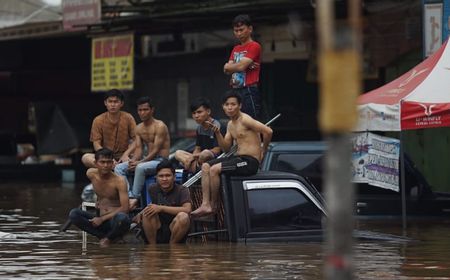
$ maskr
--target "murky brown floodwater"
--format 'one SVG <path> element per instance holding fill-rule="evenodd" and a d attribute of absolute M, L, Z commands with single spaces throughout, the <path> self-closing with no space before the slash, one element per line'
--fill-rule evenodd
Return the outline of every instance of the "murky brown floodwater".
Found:
<path fill-rule="evenodd" d="M 270 244 L 253 244 L 249 245 L 220 243 L 182 245 L 173 247 L 165 245 L 151 247 L 140 244 L 130 244 L 114 245 L 105 249 L 100 248 L 94 239 L 90 237 L 86 252 L 81 250 L 81 234 L 73 227 L 65 233 L 60 233 L 59 228 L 65 221 L 69 210 L 79 204 L 81 187 L 74 188 L 62 187 L 58 184 L 10 183 L 0 185 L 0 233 L 11 233 L 13 238 L 0 238 L 0 279 L 174 279 L 283 279 L 323 279 L 323 257 L 322 244 L 314 243 Z M 415 221 L 409 224 L 407 235 L 417 241 L 411 242 L 365 242 L 357 241 L 355 245 L 355 279 L 450 279 L 450 218 L 449 220 Z M 401 234 L 399 221 L 359 221 L 357 227 L 387 233 Z"/>

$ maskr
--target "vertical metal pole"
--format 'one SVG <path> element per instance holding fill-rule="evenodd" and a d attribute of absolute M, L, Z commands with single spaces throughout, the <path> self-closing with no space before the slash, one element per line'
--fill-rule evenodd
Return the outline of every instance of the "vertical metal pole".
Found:
<path fill-rule="evenodd" d="M 406 218 L 406 191 L 405 170 L 405 160 L 404 153 L 405 151 L 403 130 L 400 130 L 400 168 L 401 176 L 400 181 L 401 187 L 402 215 L 402 223 L 403 235 L 406 236 L 407 223 Z"/>
<path fill-rule="evenodd" d="M 320 99 L 319 121 L 321 129 L 330 144 L 325 163 L 325 195 L 329 212 L 327 223 L 326 242 L 326 258 L 325 275 L 326 279 L 352 279 L 353 263 L 353 241 L 352 234 L 354 226 L 354 188 L 351 179 L 350 163 L 351 157 L 350 133 L 356 123 L 356 98 L 361 91 L 361 71 L 359 23 L 360 0 L 350 0 L 348 4 L 349 18 L 347 26 L 343 28 L 335 29 L 333 0 L 317 0 L 316 21 L 320 49 L 319 56 Z"/>
<path fill-rule="evenodd" d="M 82 251 L 86 251 L 87 247 L 87 235 L 85 231 L 82 231 Z M 85 211 L 86 211 L 86 204 L 84 201 L 82 204 L 82 210 Z"/>
<path fill-rule="evenodd" d="M 353 216 L 354 206 L 354 192 L 353 187 L 350 183 L 350 171 L 347 162 L 350 162 L 350 142 L 348 134 L 338 134 L 328 136 L 329 148 L 325 165 L 325 184 L 326 188 L 325 193 L 329 214 L 327 222 L 326 245 L 327 250 L 326 255 L 325 279 L 352 279 L 353 263 L 353 239 L 352 234 L 354 227 L 354 220 Z"/>
<path fill-rule="evenodd" d="M 316 23 L 319 43 L 320 49 L 323 52 L 327 51 L 331 49 L 334 43 L 334 31 L 335 27 L 334 14 L 334 7 L 333 2 L 335 1 L 329 0 L 317 0 L 316 17 Z"/>

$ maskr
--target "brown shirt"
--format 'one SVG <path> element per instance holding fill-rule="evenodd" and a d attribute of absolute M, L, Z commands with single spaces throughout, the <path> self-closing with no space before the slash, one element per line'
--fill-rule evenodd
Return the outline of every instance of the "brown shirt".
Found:
<path fill-rule="evenodd" d="M 115 160 L 118 160 L 127 149 L 131 139 L 135 140 L 135 131 L 136 123 L 132 115 L 126 112 L 121 111 L 120 113 L 119 122 L 112 122 L 108 117 L 107 112 L 101 114 L 95 118 L 92 124 L 90 139 L 91 143 L 95 141 L 100 140 L 102 146 L 109 149 L 113 151 Z"/>
<path fill-rule="evenodd" d="M 163 192 L 156 182 L 148 187 L 148 191 L 151 199 L 151 203 L 155 204 L 175 207 L 182 206 L 183 204 L 188 202 L 191 203 L 190 193 L 188 188 L 178 184 L 174 182 L 174 187 L 167 193 Z"/>

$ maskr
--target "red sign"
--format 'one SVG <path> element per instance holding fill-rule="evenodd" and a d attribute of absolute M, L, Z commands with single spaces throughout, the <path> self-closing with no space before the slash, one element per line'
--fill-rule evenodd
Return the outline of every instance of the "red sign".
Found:
<path fill-rule="evenodd" d="M 101 0 L 63 0 L 62 4 L 63 16 L 63 26 L 64 30 L 74 31 L 76 30 L 85 29 L 84 25 L 95 24 L 101 21 Z"/>
<path fill-rule="evenodd" d="M 403 102 L 401 108 L 401 130 L 429 128 L 436 127 L 450 126 L 450 104 L 446 103 L 429 103 L 407 102 Z"/>
<path fill-rule="evenodd" d="M 94 55 L 94 59 L 118 57 L 130 56 L 132 51 L 133 43 L 129 37 L 119 37 L 117 38 L 111 37 L 111 39 L 99 40 L 93 42 Z"/>

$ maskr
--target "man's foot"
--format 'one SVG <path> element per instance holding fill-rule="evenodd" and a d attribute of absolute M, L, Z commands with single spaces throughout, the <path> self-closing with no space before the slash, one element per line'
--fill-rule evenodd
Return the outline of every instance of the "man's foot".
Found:
<path fill-rule="evenodd" d="M 118 238 L 118 239 L 114 241 L 114 244 L 126 244 L 126 241 L 122 238 Z"/>
<path fill-rule="evenodd" d="M 191 212 L 191 216 L 195 218 L 206 216 L 213 214 L 214 214 L 214 209 L 209 206 L 203 206 L 203 205 L 201 206 L 195 210 L 196 211 Z"/>
<path fill-rule="evenodd" d="M 139 201 L 138 199 L 132 198 L 130 199 L 129 200 L 129 211 L 132 211 L 138 207 Z"/>
<path fill-rule="evenodd" d="M 101 239 L 99 243 L 100 245 L 100 247 L 110 247 L 108 246 L 112 243 L 111 242 L 108 238 L 105 238 Z"/>

